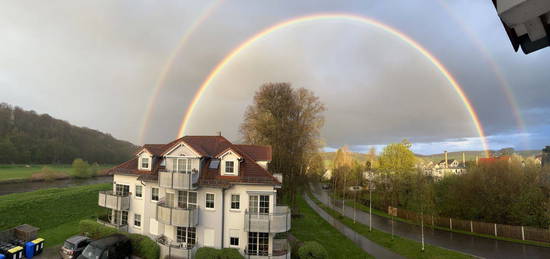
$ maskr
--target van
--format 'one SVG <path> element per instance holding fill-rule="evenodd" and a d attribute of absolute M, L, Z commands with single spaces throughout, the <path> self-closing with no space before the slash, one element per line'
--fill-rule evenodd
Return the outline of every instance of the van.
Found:
<path fill-rule="evenodd" d="M 100 239 L 94 241 L 89 244 L 78 258 L 79 259 L 129 259 L 131 256 L 131 243 L 128 237 L 122 234 L 115 234 L 110 236 Z"/>

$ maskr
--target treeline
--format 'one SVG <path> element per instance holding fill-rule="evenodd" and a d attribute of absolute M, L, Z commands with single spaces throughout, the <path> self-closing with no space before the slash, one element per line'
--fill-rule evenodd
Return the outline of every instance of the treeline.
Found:
<path fill-rule="evenodd" d="M 27 111 L 1 102 L 0 107 L 0 163 L 14 163 L 23 164 L 38 163 L 42 164 L 59 163 L 72 163 L 74 159 L 81 158 L 92 163 L 119 163 L 129 159 L 137 147 L 126 141 L 117 140 L 110 135 L 89 128 L 73 126 L 67 122 L 53 118 L 47 114 L 38 114 L 33 111 Z"/>
<path fill-rule="evenodd" d="M 515 154 L 509 160 L 483 164 L 467 163 L 467 173 L 446 176 L 442 179 L 435 178 L 416 166 L 419 161 L 410 150 L 410 143 L 404 142 L 387 145 L 379 156 L 370 156 L 365 164 L 354 161 L 345 148 L 339 149 L 333 163 L 331 182 L 336 196 L 356 197 L 347 190 L 349 186 L 360 185 L 373 187 L 372 201 L 374 207 L 384 211 L 390 206 L 406 209 L 430 215 L 436 215 L 461 219 L 504 224 L 530 226 L 544 228 L 550 227 L 550 167 L 542 168 L 531 159 L 525 159 Z M 368 207 L 369 201 L 369 191 L 362 191 L 356 198 Z"/>

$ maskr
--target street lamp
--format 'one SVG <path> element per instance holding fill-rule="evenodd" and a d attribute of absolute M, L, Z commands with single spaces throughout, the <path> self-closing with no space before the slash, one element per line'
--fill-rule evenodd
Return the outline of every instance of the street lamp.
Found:
<path fill-rule="evenodd" d="M 374 185 L 370 180 L 368 185 L 369 193 L 369 232 L 373 231 L 372 230 L 372 190 L 376 189 Z"/>

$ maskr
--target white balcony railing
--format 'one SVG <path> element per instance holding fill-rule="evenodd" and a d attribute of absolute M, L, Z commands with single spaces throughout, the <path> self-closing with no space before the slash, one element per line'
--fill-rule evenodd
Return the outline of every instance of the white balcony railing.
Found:
<path fill-rule="evenodd" d="M 164 224 L 180 227 L 195 227 L 198 223 L 198 208 L 185 208 L 173 207 L 166 204 L 162 202 L 157 203 L 156 216 L 156 220 Z"/>
<path fill-rule="evenodd" d="M 184 190 L 192 190 L 198 187 L 197 183 L 199 178 L 199 174 L 196 170 L 188 171 L 181 171 L 161 170 L 159 173 L 159 183 L 160 187 L 173 189 Z"/>
<path fill-rule="evenodd" d="M 245 250 L 246 258 L 255 259 L 267 259 L 265 258 L 274 259 L 290 259 L 291 257 L 291 250 L 289 245 L 287 239 L 274 239 L 273 242 L 273 246 L 272 251 L 271 253 L 263 251 L 253 251 L 246 249 Z"/>
<path fill-rule="evenodd" d="M 193 258 L 198 246 L 193 245 L 189 245 L 177 243 L 172 243 L 163 238 L 158 238 L 157 242 L 160 248 L 160 258 L 183 258 L 181 259 Z"/>
<path fill-rule="evenodd" d="M 115 210 L 129 210 L 130 206 L 130 198 L 128 194 L 124 195 L 119 195 L 115 193 L 112 191 L 100 191 L 99 193 L 98 204 L 99 206 L 112 209 Z"/>
<path fill-rule="evenodd" d="M 290 209 L 286 206 L 276 206 L 273 213 L 268 213 L 264 214 L 260 213 L 252 213 L 246 210 L 245 215 L 245 219 L 244 226 L 246 232 L 260 232 L 279 233 L 288 231 L 291 227 L 291 214 Z"/>
<path fill-rule="evenodd" d="M 99 218 L 95 221 L 100 224 L 109 227 L 114 228 L 120 231 L 127 232 L 128 230 L 128 225 L 126 224 L 115 223 L 109 222 L 110 221 L 103 219 L 99 219 Z"/>

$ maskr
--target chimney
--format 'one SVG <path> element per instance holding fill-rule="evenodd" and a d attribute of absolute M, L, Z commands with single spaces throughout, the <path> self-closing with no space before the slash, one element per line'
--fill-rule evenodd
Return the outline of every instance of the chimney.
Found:
<path fill-rule="evenodd" d="M 465 152 L 463 152 L 462 155 L 462 164 L 465 165 Z"/>
<path fill-rule="evenodd" d="M 444 151 L 445 161 L 445 168 L 448 168 L 448 156 L 447 151 Z"/>

